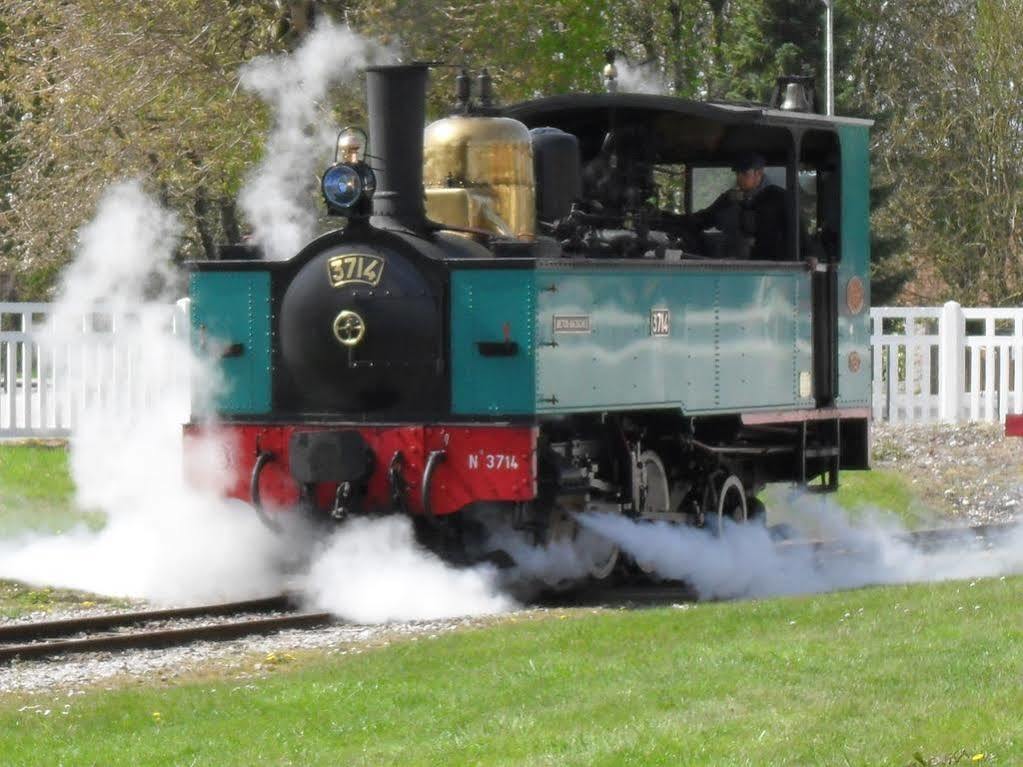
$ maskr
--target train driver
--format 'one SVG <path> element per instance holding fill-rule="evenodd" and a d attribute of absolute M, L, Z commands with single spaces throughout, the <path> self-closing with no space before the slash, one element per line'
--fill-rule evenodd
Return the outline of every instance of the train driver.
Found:
<path fill-rule="evenodd" d="M 768 182 L 765 176 L 765 158 L 758 153 L 746 153 L 737 158 L 732 168 L 736 175 L 736 186 L 722 193 L 708 208 L 686 215 L 674 217 L 673 223 L 691 233 L 716 228 L 722 233 L 724 255 L 731 258 L 759 260 L 781 260 L 787 257 L 787 236 L 785 191 L 780 187 Z"/>

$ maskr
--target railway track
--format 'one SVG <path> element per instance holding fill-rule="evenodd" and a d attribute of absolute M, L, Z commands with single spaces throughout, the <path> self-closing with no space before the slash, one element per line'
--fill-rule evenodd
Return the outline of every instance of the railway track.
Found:
<path fill-rule="evenodd" d="M 907 532 L 892 536 L 891 540 L 904 543 L 926 552 L 952 544 L 979 546 L 985 544 L 992 544 L 1022 528 L 1016 523 L 989 523 L 965 527 L 954 527 L 927 529 Z M 853 535 L 845 539 L 838 540 L 816 539 L 795 539 L 779 541 L 777 545 L 782 549 L 808 548 L 822 552 L 839 552 L 865 545 L 870 545 L 875 539 L 869 535 L 859 536 Z"/>
<path fill-rule="evenodd" d="M 194 607 L 122 613 L 52 621 L 18 623 L 0 626 L 0 666 L 19 660 L 46 658 L 89 652 L 181 646 L 201 641 L 221 641 L 294 629 L 323 627 L 338 622 L 336 617 L 326 612 L 298 612 L 293 602 L 285 595 L 272 598 Z M 676 582 L 643 582 L 639 577 L 613 583 L 597 583 L 563 592 L 548 592 L 530 601 L 537 605 L 562 607 L 603 606 L 644 606 L 696 601 L 696 594 L 687 584 Z M 894 538 L 925 551 L 955 545 L 978 547 L 989 545 L 1019 529 L 1015 524 L 987 524 L 968 527 L 943 528 L 908 532 Z M 784 540 L 777 544 L 780 549 L 809 549 L 816 555 L 841 556 L 871 544 L 871 539 L 859 540 Z M 215 619 L 198 625 L 176 626 L 172 624 L 200 619 Z"/>
<path fill-rule="evenodd" d="M 249 636 L 270 634 L 288 629 L 321 627 L 335 622 L 335 617 L 328 613 L 296 612 L 293 604 L 285 595 L 266 599 L 175 609 L 144 611 L 66 619 L 55 621 L 22 623 L 0 626 L 0 666 L 16 661 L 60 656 L 89 652 L 172 647 L 203 641 L 222 641 Z M 169 624 L 200 619 L 214 620 L 197 625 L 175 626 Z M 273 612 L 283 612 L 287 614 L 266 616 Z"/>
<path fill-rule="evenodd" d="M 639 576 L 613 582 L 600 582 L 565 591 L 544 592 L 534 601 L 538 604 L 551 607 L 618 606 L 634 607 L 663 605 L 698 601 L 698 595 L 687 583 L 675 581 L 661 581 L 652 583 Z M 891 538 L 924 552 L 940 550 L 952 546 L 961 546 L 965 549 L 981 549 L 1022 528 L 1016 524 L 991 523 L 967 527 L 937 528 L 906 532 Z M 781 551 L 804 552 L 816 557 L 858 556 L 876 546 L 877 541 L 869 536 L 851 537 L 841 540 L 811 539 L 795 539 L 778 541 L 776 545 Z"/>
<path fill-rule="evenodd" d="M 967 527 L 939 528 L 908 533 L 906 537 L 914 543 L 922 545 L 954 542 L 959 540 L 979 542 L 994 542 L 1020 530 L 1020 523 L 988 523 Z"/>
<path fill-rule="evenodd" d="M 573 607 L 645 607 L 697 601 L 697 593 L 688 585 L 681 582 L 666 581 L 657 583 L 642 582 L 636 578 L 620 582 L 592 584 L 562 592 L 550 592 L 540 595 L 534 602 L 539 606 L 568 608 Z"/>

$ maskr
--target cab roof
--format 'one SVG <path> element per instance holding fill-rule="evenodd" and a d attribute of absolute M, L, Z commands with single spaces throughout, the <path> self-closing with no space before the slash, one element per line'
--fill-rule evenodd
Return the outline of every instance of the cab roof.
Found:
<path fill-rule="evenodd" d="M 764 155 L 770 164 L 783 164 L 791 146 L 793 133 L 814 132 L 833 133 L 839 125 L 870 126 L 872 121 L 771 109 L 761 105 L 695 101 L 666 96 L 630 93 L 595 93 L 552 96 L 510 105 L 501 110 L 501 114 L 523 122 L 528 128 L 555 127 L 573 134 L 579 139 L 584 159 L 596 155 L 608 131 L 625 131 L 642 134 L 661 163 L 725 161 L 743 152 L 756 151 Z"/>

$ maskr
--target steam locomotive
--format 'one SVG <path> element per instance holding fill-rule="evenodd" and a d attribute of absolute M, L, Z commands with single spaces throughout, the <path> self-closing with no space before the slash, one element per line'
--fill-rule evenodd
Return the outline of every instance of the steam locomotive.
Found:
<path fill-rule="evenodd" d="M 195 413 L 185 435 L 201 434 L 212 415 L 228 441 L 229 495 L 251 503 L 271 521 L 290 508 L 331 519 L 385 511 L 411 515 L 425 543 L 454 558 L 493 556 L 495 532 L 512 529 L 536 545 L 585 546 L 575 512 L 594 508 L 635 518 L 716 527 L 727 517 L 742 523 L 764 514 L 757 494 L 769 482 L 792 482 L 823 493 L 836 489 L 840 470 L 867 468 L 869 398 L 869 122 L 812 113 L 798 82 L 788 82 L 774 108 L 616 92 L 613 66 L 606 70 L 608 92 L 554 96 L 498 108 L 485 73 L 474 83 L 462 73 L 453 112 L 423 129 L 429 66 L 409 63 L 367 69 L 369 134 L 348 130 L 339 139 L 339 158 L 322 176 L 328 210 L 345 218 L 343 226 L 312 241 L 288 261 L 264 261 L 242 246 L 231 259 L 190 264 L 192 338 L 198 352 L 214 357 L 224 383 L 211 411 Z M 736 157 L 755 151 L 785 198 L 785 253 L 755 262 L 728 231 L 692 231 L 679 223 L 731 185 Z M 605 578 L 620 562 L 616 547 L 585 545 L 590 575 Z"/>

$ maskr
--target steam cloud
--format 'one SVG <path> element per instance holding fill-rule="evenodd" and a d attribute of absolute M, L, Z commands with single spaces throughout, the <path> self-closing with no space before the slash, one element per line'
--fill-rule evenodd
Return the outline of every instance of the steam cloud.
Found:
<path fill-rule="evenodd" d="M 578 517 L 581 524 L 618 544 L 627 553 L 662 578 L 685 581 L 693 587 L 701 599 L 735 599 L 822 592 L 883 584 L 935 581 L 1023 572 L 1023 533 L 1019 529 L 985 549 L 979 551 L 965 535 L 961 540 L 949 541 L 935 550 L 922 551 L 903 538 L 904 529 L 878 516 L 853 523 L 843 510 L 822 499 L 804 499 L 795 510 L 807 522 L 822 526 L 827 540 L 836 542 L 817 553 L 808 547 L 779 545 L 766 527 L 754 524 L 739 525 L 727 522 L 719 537 L 702 528 L 672 526 L 662 522 L 638 523 L 617 515 L 587 513 Z"/>
<path fill-rule="evenodd" d="M 293 256 L 314 234 L 316 217 L 310 194 L 318 173 L 330 158 L 336 131 L 323 104 L 331 86 L 350 78 L 370 61 L 394 57 L 387 49 L 352 32 L 349 28 L 335 25 L 324 18 L 293 55 L 259 57 L 242 68 L 241 85 L 261 98 L 271 110 L 274 122 L 262 162 L 250 176 L 239 196 L 240 205 L 253 228 L 254 238 L 269 259 L 282 260 Z"/>
<path fill-rule="evenodd" d="M 33 535 L 0 542 L 0 577 L 174 604 L 263 596 L 291 586 L 307 589 L 313 601 L 351 619 L 429 618 L 506 610 L 513 602 L 496 591 L 493 570 L 455 571 L 414 546 L 408 520 L 360 520 L 342 528 L 329 539 L 303 577 L 298 571 L 298 554 L 313 551 L 316 532 L 292 520 L 281 537 L 270 532 L 246 504 L 222 500 L 226 446 L 217 434 L 188 446 L 189 470 L 199 487 L 186 483 L 181 428 L 189 413 L 189 379 L 200 401 L 217 390 L 215 370 L 192 354 L 185 334 L 170 334 L 168 308 L 180 292 L 181 278 L 172 261 L 182 229 L 179 221 L 148 196 L 137 181 L 114 185 L 102 198 L 95 220 L 81 231 L 75 261 L 64 273 L 45 337 L 72 379 L 82 366 L 102 366 L 133 382 L 129 387 L 78 392 L 74 397 L 80 412 L 71 442 L 71 466 L 78 506 L 105 511 L 107 523 L 99 532 L 81 527 L 62 535 Z M 245 192 L 251 218 L 271 255 L 292 256 L 310 232 L 312 217 L 299 202 L 312 175 L 318 147 L 329 146 L 333 136 L 320 130 L 306 131 L 329 84 L 350 75 L 380 48 L 345 29 L 323 24 L 291 58 L 257 60 L 245 69 L 244 82 L 271 102 L 279 114 L 266 159 Z M 118 351 L 99 335 L 82 331 L 93 312 L 115 317 Z"/>
<path fill-rule="evenodd" d="M 671 91 L 669 85 L 662 74 L 652 65 L 634 65 L 620 59 L 615 64 L 618 74 L 619 91 L 656 95 L 669 95 Z"/>
<path fill-rule="evenodd" d="M 146 597 L 159 601 L 230 598 L 274 590 L 277 586 L 266 563 L 279 556 L 281 544 L 244 509 L 191 489 L 183 482 L 181 425 L 188 412 L 188 378 L 202 374 L 200 363 L 191 355 L 186 336 L 168 333 L 170 297 L 179 289 L 171 260 L 181 228 L 177 220 L 146 195 L 137 181 L 113 186 L 102 198 L 95 220 L 81 231 L 77 257 L 62 277 L 58 300 L 42 338 L 51 349 L 70 350 L 64 375 L 73 375 L 84 366 L 102 367 L 115 373 L 114 379 L 132 377 L 132 386 L 77 392 L 80 417 L 71 441 L 71 467 L 78 505 L 107 512 L 107 525 L 97 533 L 81 527 L 63 536 L 33 537 L 4 543 L 0 549 L 0 576 L 121 596 Z M 113 317 L 117 332 L 117 352 L 98 332 L 83 334 L 83 323 L 94 313 Z"/>
<path fill-rule="evenodd" d="M 514 601 L 501 591 L 496 570 L 489 567 L 456 570 L 415 545 L 410 519 L 393 516 L 376 519 L 353 519 L 335 535 L 310 569 L 305 591 L 314 606 L 359 622 L 380 623 L 395 620 L 440 618 L 500 613 L 515 607 Z"/>

